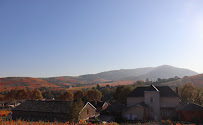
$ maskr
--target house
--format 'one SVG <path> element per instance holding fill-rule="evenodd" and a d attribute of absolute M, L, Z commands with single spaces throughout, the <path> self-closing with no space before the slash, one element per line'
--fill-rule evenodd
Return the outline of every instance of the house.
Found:
<path fill-rule="evenodd" d="M 96 109 L 97 114 L 99 114 L 97 118 L 98 118 L 101 123 L 107 123 L 112 122 L 116 119 L 115 118 L 114 116 L 109 114 L 109 112 L 107 114 L 107 107 L 108 109 L 110 105 L 110 107 L 112 106 L 108 103 L 103 101 L 96 101 L 98 102 L 92 101 L 91 104 L 93 104 L 94 108 L 95 106 L 97 110 Z M 110 112 L 111 114 L 112 112 L 113 111 Z"/>
<path fill-rule="evenodd" d="M 128 120 L 151 120 L 170 119 L 176 116 L 175 111 L 176 108 L 179 104 L 179 97 L 170 87 L 166 86 L 156 86 L 152 85 L 150 86 L 142 87 L 138 87 L 136 88 L 128 95 L 127 100 L 127 105 L 122 114 L 123 117 Z"/>
<path fill-rule="evenodd" d="M 191 122 L 199 122 L 203 123 L 203 106 L 199 105 L 195 103 L 190 102 L 186 102 L 176 108 L 176 111 L 180 121 Z"/>
<path fill-rule="evenodd" d="M 48 121 L 52 122 L 55 121 L 59 121 L 64 122 L 69 120 L 68 117 L 68 116 L 70 112 L 70 106 L 71 102 L 67 101 L 53 101 L 55 100 L 49 101 L 44 101 L 29 100 L 25 101 L 21 104 L 17 106 L 12 109 L 12 118 L 13 120 L 20 119 L 33 121 L 37 121 L 41 120 L 44 121 Z M 95 116 L 96 110 L 96 109 L 93 105 L 88 102 L 87 102 L 80 112 L 78 120 L 79 119 L 85 120 Z"/>
<path fill-rule="evenodd" d="M 110 105 L 106 102 L 100 101 L 94 102 L 96 101 L 91 101 L 93 102 L 90 102 L 97 110 L 98 113 L 100 113 L 106 109 L 108 109 L 106 108 Z"/>
<path fill-rule="evenodd" d="M 89 102 L 86 103 L 86 104 L 79 113 L 79 119 L 84 120 L 88 120 L 88 119 L 93 117 L 97 117 L 99 114 L 96 113 L 96 108 Z"/>

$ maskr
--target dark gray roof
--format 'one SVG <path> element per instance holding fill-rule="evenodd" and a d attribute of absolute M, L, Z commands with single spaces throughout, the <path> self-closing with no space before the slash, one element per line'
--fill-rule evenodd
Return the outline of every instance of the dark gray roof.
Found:
<path fill-rule="evenodd" d="M 160 97 L 179 97 L 177 93 L 172 90 L 169 86 L 158 86 L 157 88 L 160 92 Z"/>
<path fill-rule="evenodd" d="M 21 104 L 12 109 L 14 111 L 29 111 L 42 112 L 57 113 L 69 113 L 70 109 L 70 102 L 66 101 L 38 101 L 32 100 L 29 100 L 25 101 Z"/>
<path fill-rule="evenodd" d="M 115 118 L 114 116 L 108 115 L 99 115 L 99 117 L 98 117 L 101 122 L 113 122 Z"/>
<path fill-rule="evenodd" d="M 138 87 L 134 89 L 128 96 L 129 97 L 144 97 L 144 91 L 145 91 L 147 87 Z"/>
<path fill-rule="evenodd" d="M 121 113 L 125 107 L 125 105 L 123 104 L 111 104 L 113 105 L 109 105 L 106 110 L 107 111 L 113 113 Z"/>
<path fill-rule="evenodd" d="M 144 97 L 144 91 L 150 91 L 151 89 L 153 92 L 155 88 L 160 92 L 160 97 L 179 97 L 170 87 L 166 86 L 159 86 L 155 87 L 155 85 L 154 88 L 151 84 L 151 86 L 143 87 L 138 87 L 133 90 L 128 96 L 129 97 Z"/>
<path fill-rule="evenodd" d="M 187 102 L 181 105 L 176 108 L 177 111 L 203 111 L 203 106 L 200 105 L 195 103 L 189 102 Z"/>
<path fill-rule="evenodd" d="M 160 91 L 153 85 L 152 85 L 145 90 L 146 91 Z"/>

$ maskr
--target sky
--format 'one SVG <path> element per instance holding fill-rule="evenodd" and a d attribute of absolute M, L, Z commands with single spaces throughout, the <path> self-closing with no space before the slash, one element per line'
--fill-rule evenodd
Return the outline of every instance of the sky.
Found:
<path fill-rule="evenodd" d="M 123 69 L 131 69 L 145 67 L 154 67 L 162 65 L 171 65 L 177 67 L 190 69 L 199 73 L 203 73 L 203 0 L 110 0 L 21 0 L 0 0 L 0 77 L 18 76 L 35 77 L 68 76 L 76 76 L 86 74 L 92 74 L 104 71 Z"/>

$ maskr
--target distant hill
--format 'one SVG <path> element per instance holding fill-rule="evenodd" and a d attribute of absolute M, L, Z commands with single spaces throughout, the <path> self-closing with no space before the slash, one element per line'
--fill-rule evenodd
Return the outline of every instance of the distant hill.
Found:
<path fill-rule="evenodd" d="M 16 88 L 30 88 L 32 89 L 44 87 L 59 87 L 59 86 L 52 84 L 46 81 L 39 78 L 23 77 L 7 77 L 5 78 L 0 78 L 0 89 L 1 91 L 8 90 Z"/>
<path fill-rule="evenodd" d="M 146 80 L 146 78 L 153 81 L 157 80 L 157 78 L 171 78 L 177 76 L 181 78 L 185 76 L 190 76 L 199 74 L 191 70 L 180 68 L 175 67 L 167 65 L 161 65 L 163 66 L 155 67 L 142 68 L 132 69 L 126 69 L 110 71 L 100 73 L 96 74 L 86 75 L 80 76 L 80 77 L 93 80 L 93 79 L 97 79 L 114 80 L 134 80 L 132 81 L 141 80 Z"/>
<path fill-rule="evenodd" d="M 200 75 L 188 76 L 190 77 L 185 77 L 181 79 L 169 82 L 163 83 L 161 85 L 178 86 L 179 86 L 189 83 L 193 84 L 197 86 L 203 86 L 203 74 L 198 74 Z"/>
<path fill-rule="evenodd" d="M 93 79 L 89 80 L 91 79 L 89 79 L 78 76 L 79 77 L 64 76 L 60 77 L 57 77 L 43 78 L 42 79 L 48 82 L 58 86 L 63 87 L 73 86 L 85 84 L 94 84 L 107 82 L 109 80 L 99 79 L 95 79 L 97 78 Z"/>
<path fill-rule="evenodd" d="M 133 77 L 142 75 L 154 70 L 156 68 L 150 67 L 148 67 L 146 68 L 129 69 L 125 69 L 117 70 L 102 72 L 97 74 L 91 74 L 79 76 L 85 79 L 87 79 L 91 81 L 92 80 L 98 79 L 113 80 L 115 81 L 120 80 L 127 77 Z"/>
<path fill-rule="evenodd" d="M 148 73 L 137 76 L 125 78 L 122 79 L 133 80 L 145 80 L 147 78 L 152 81 L 156 81 L 158 78 L 165 79 L 171 78 L 177 76 L 181 78 L 185 76 L 191 76 L 199 74 L 191 70 L 180 68 L 175 67 L 167 65 L 163 65 L 158 67 L 152 68 L 154 69 L 148 72 Z"/>
<path fill-rule="evenodd" d="M 15 88 L 30 88 L 51 87 L 56 87 L 67 88 L 70 86 L 83 86 L 87 84 L 90 85 L 94 85 L 100 83 L 105 83 L 102 85 L 111 84 L 117 85 L 122 84 L 131 84 L 138 80 L 146 80 L 147 78 L 154 81 L 158 78 L 165 79 L 172 78 L 176 76 L 180 77 L 181 78 L 185 76 L 190 76 L 196 75 L 199 74 L 191 70 L 165 65 L 157 67 L 138 68 L 136 69 L 125 69 L 109 71 L 99 73 L 95 74 L 90 74 L 78 76 L 74 77 L 70 76 L 52 77 L 48 78 L 41 78 L 21 77 L 14 77 L 0 78 L 0 90 L 10 89 Z M 195 79 L 189 79 L 191 77 L 188 77 L 188 79 L 185 78 L 184 77 L 183 82 L 184 80 L 189 82 L 191 80 L 197 84 L 202 84 L 203 80 L 201 76 L 200 78 L 195 77 Z M 179 83 L 175 83 L 173 84 L 177 84 Z"/>

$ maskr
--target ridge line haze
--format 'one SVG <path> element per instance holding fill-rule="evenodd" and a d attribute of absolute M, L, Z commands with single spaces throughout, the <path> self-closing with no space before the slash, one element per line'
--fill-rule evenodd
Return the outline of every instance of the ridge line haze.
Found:
<path fill-rule="evenodd" d="M 42 77 L 44 76 L 38 77 L 34 77 L 36 78 L 43 78 L 60 77 L 85 77 L 93 75 L 97 76 L 99 75 L 104 75 L 105 73 L 105 78 L 109 76 L 108 80 L 109 79 L 112 80 L 116 80 L 121 79 L 127 77 L 132 77 L 136 76 L 136 77 L 140 76 L 138 77 L 144 77 L 141 75 L 145 75 L 144 74 L 152 72 L 152 71 L 157 69 L 158 70 L 166 70 L 166 71 L 170 69 L 171 70 L 178 70 L 176 69 L 181 70 L 183 70 L 187 72 L 187 71 L 191 73 L 191 75 L 200 74 L 196 72 L 185 68 L 179 68 L 169 65 L 160 65 L 162 66 L 152 67 L 144 67 L 131 69 L 127 69 L 113 70 L 105 71 L 97 73 L 89 74 L 85 74 L 76 76 L 72 76 L 64 75 L 58 76 Z M 114 79 L 115 78 L 111 79 L 110 77 L 112 77 L 111 74 L 116 74 L 120 75 L 118 78 L 118 76 Z M 34 76 L 4 76 L 7 77 L 32 77 Z M 172 77 L 174 76 L 172 76 L 173 74 L 169 75 Z M 180 77 L 183 77 L 181 74 Z M 171 72 L 170 70 L 169 72 Z M 101 76 L 103 77 L 104 77 L 104 76 Z M 1 78 L 3 78 L 2 76 Z M 106 75 L 107 74 L 109 75 Z"/>

